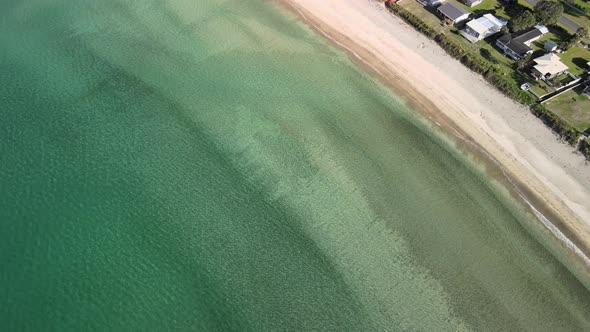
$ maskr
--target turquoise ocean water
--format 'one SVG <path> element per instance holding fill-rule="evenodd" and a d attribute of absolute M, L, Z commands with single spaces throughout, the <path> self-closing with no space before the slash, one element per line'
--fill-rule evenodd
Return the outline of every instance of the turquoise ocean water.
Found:
<path fill-rule="evenodd" d="M 495 191 L 463 158 L 417 119 L 407 107 L 337 51 L 271 3 L 262 1 L 164 0 L 4 0 L 0 7 L 0 331 L 168 330 L 266 330 L 270 331 L 487 330 L 577 331 L 590 329 L 590 292 L 521 227 L 530 216 Z"/>

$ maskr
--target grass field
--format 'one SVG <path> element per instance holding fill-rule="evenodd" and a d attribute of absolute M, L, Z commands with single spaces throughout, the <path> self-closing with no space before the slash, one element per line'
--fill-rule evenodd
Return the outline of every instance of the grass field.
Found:
<path fill-rule="evenodd" d="M 561 118 L 580 131 L 584 131 L 590 128 L 590 101 L 586 96 L 582 95 L 580 89 L 571 90 L 547 102 L 545 105 L 548 109 L 552 111 Z"/>
<path fill-rule="evenodd" d="M 590 61 L 590 50 L 579 47 L 575 47 L 560 55 L 561 61 L 569 67 L 570 72 L 576 75 L 580 75 L 584 73 L 584 67 L 586 63 Z"/>
<path fill-rule="evenodd" d="M 588 2 L 581 0 L 570 0 L 570 2 L 572 2 L 576 5 L 583 8 L 581 9 L 584 10 L 585 10 L 587 16 L 590 15 L 590 2 Z M 566 5 L 563 6 L 566 7 Z"/>

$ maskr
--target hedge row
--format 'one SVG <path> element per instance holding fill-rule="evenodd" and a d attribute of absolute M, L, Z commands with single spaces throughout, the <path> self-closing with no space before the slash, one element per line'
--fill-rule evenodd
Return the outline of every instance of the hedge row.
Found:
<path fill-rule="evenodd" d="M 466 53 L 466 52 L 459 44 L 455 42 L 445 35 L 445 34 L 442 33 L 437 35 L 434 39 L 448 54 L 457 59 L 461 59 Z"/>
<path fill-rule="evenodd" d="M 506 79 L 503 75 L 495 70 L 489 70 L 484 76 L 487 81 L 498 89 L 506 95 L 519 102 L 526 105 L 533 103 L 536 99 L 529 92 L 521 90 L 519 86 L 515 84 L 515 82 L 511 80 Z"/>
<path fill-rule="evenodd" d="M 577 143 L 581 133 L 577 130 L 563 121 L 563 120 L 556 115 L 540 104 L 536 104 L 531 107 L 532 113 L 541 119 L 545 124 L 551 128 L 571 145 L 575 145 Z M 582 145 L 589 144 L 587 142 Z M 588 154 L 585 155 L 588 157 Z"/>
<path fill-rule="evenodd" d="M 417 30 L 425 35 L 431 39 L 436 36 L 437 32 L 418 17 L 405 9 L 399 5 L 388 2 L 384 3 L 389 9 L 392 12 L 401 18 L 406 22 L 411 25 Z"/>
<path fill-rule="evenodd" d="M 478 73 L 482 75 L 485 75 L 488 71 L 492 69 L 492 67 L 490 63 L 478 57 L 468 53 L 469 54 L 465 54 L 461 59 L 461 62 L 467 67 L 473 71 Z"/>

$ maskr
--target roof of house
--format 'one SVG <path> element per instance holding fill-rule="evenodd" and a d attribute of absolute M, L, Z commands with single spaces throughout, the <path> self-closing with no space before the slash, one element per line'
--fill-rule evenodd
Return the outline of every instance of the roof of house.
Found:
<path fill-rule="evenodd" d="M 498 39 L 498 41 L 505 45 L 512 50 L 512 51 L 521 56 L 524 55 L 530 51 L 533 51 L 530 47 L 526 45 L 522 42 L 515 38 L 513 38 L 513 35 L 509 34 L 504 34 L 503 36 Z"/>
<path fill-rule="evenodd" d="M 547 50 L 552 50 L 558 46 L 555 42 L 551 41 L 546 41 L 544 45 L 544 48 Z"/>
<path fill-rule="evenodd" d="M 486 14 L 481 17 L 470 21 L 467 24 L 471 29 L 481 34 L 485 33 L 485 32 L 494 30 L 499 31 L 502 27 L 506 26 L 507 22 L 497 18 L 491 14 Z"/>
<path fill-rule="evenodd" d="M 466 10 L 459 6 L 459 5 L 452 2 L 446 2 L 438 8 L 438 12 L 439 11 L 445 16 L 450 19 L 454 21 L 458 19 L 466 14 L 470 14 Z"/>
<path fill-rule="evenodd" d="M 533 67 L 542 74 L 544 75 L 548 74 L 553 75 L 558 74 L 568 69 L 566 65 L 562 63 L 560 58 L 556 54 L 552 53 L 549 53 L 533 60 L 537 64 Z"/>
<path fill-rule="evenodd" d="M 506 34 L 498 40 L 507 46 L 513 51 L 519 55 L 523 55 L 532 50 L 526 43 L 530 42 L 533 39 L 541 36 L 549 32 L 545 26 L 536 26 L 524 32 L 510 34 Z"/>
<path fill-rule="evenodd" d="M 495 26 L 501 28 L 507 25 L 508 21 L 505 20 L 497 17 L 492 14 L 491 14 L 487 13 L 489 14 L 485 14 L 481 17 L 484 17 Z"/>

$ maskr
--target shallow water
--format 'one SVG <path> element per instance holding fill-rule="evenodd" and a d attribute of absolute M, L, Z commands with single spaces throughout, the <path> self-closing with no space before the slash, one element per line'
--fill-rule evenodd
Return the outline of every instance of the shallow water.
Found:
<path fill-rule="evenodd" d="M 31 1 L 3 1 L 0 5 L 0 253 L 0 327 L 4 330 L 337 330 L 590 330 L 590 293 L 520 225 L 532 217 L 492 190 L 492 183 L 479 177 L 459 153 L 434 135 L 407 107 L 311 31 L 269 3 L 256 1 L 128 0 L 39 0 Z"/>

